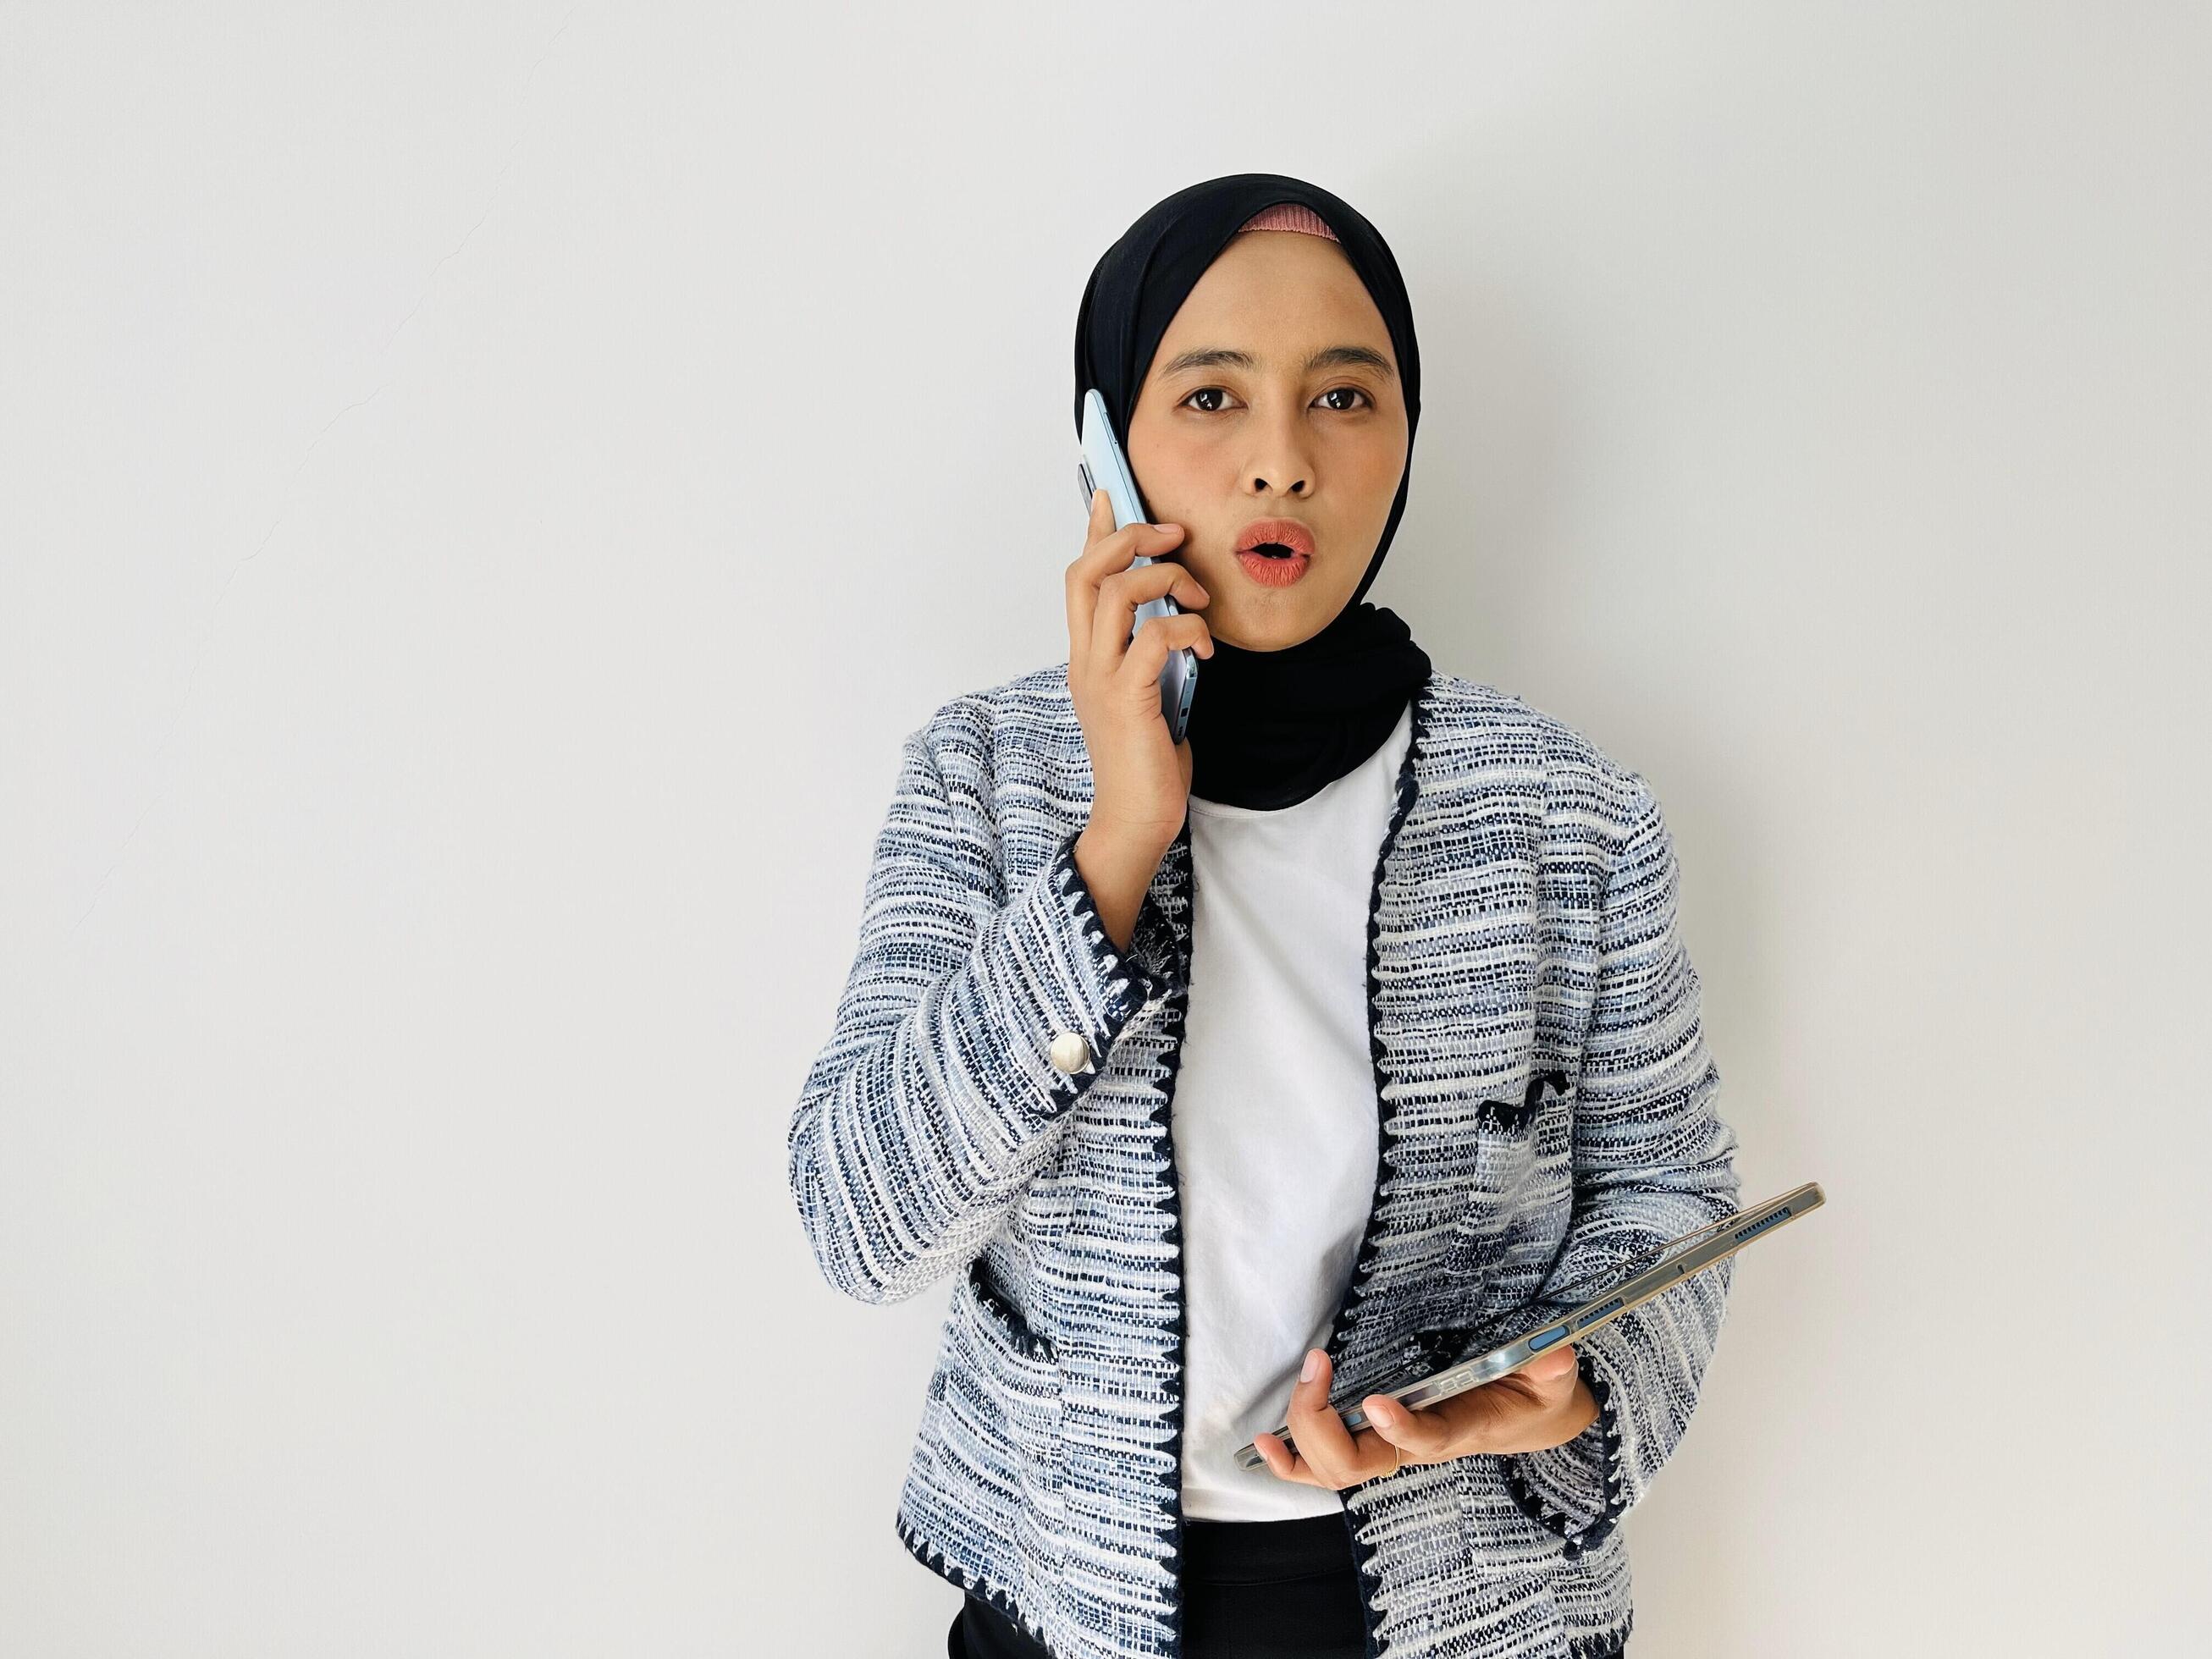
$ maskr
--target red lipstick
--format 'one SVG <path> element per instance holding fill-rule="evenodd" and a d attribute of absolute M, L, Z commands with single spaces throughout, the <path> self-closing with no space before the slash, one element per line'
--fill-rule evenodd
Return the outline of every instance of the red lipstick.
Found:
<path fill-rule="evenodd" d="M 1239 533 L 1235 550 L 1237 563 L 1251 579 L 1263 586 L 1279 587 L 1293 584 L 1304 575 L 1315 553 L 1315 541 L 1310 530 L 1297 520 L 1283 518 L 1270 518 L 1254 520 Z"/>

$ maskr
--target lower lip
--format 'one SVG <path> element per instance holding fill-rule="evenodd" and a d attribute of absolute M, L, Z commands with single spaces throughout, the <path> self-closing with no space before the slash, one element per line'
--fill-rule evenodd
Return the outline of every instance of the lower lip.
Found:
<path fill-rule="evenodd" d="M 1249 577 L 1263 586 L 1280 587 L 1293 584 L 1302 578 L 1310 562 L 1308 556 L 1294 554 L 1287 557 L 1271 557 L 1255 553 L 1239 552 L 1237 556 L 1237 562 Z"/>

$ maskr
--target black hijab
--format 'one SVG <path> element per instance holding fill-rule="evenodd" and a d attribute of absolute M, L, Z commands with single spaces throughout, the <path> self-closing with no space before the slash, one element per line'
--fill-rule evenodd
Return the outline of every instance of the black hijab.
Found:
<path fill-rule="evenodd" d="M 1363 578 L 1341 611 L 1315 636 L 1279 651 L 1249 651 L 1216 638 L 1214 656 L 1201 659 L 1188 726 L 1193 760 L 1192 791 L 1203 799 L 1269 811 L 1294 805 L 1355 769 L 1379 748 L 1431 669 L 1430 660 L 1396 613 L 1361 599 L 1379 570 L 1403 513 L 1410 481 L 1412 441 L 1419 416 L 1419 359 L 1409 301 L 1391 250 L 1364 216 L 1332 193 L 1292 177 L 1243 173 L 1182 189 L 1147 210 L 1097 262 L 1082 297 L 1075 343 L 1075 412 L 1079 435 L 1085 392 L 1099 389 L 1126 453 L 1129 421 L 1162 337 L 1186 297 L 1243 224 L 1261 210 L 1285 202 L 1308 207 L 1326 222 L 1375 302 L 1391 337 L 1407 414 L 1408 460 L 1388 520 Z"/>

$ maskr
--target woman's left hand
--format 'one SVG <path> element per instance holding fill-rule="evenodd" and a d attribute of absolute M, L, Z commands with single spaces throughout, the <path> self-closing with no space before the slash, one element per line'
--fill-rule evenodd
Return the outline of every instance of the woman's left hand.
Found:
<path fill-rule="evenodd" d="M 1474 1452 L 1506 1453 L 1543 1449 L 1573 1439 L 1598 1418 L 1597 1403 L 1580 1376 L 1573 1346 L 1562 1345 L 1547 1351 L 1508 1376 L 1423 1407 L 1408 1409 L 1386 1394 L 1370 1394 L 1359 1401 L 1370 1425 L 1351 1431 L 1328 1399 L 1334 1367 L 1323 1350 L 1309 1351 L 1316 1374 L 1295 1387 L 1286 1424 L 1295 1452 L 1271 1432 L 1255 1435 L 1255 1443 L 1271 1472 L 1281 1478 L 1337 1491 L 1416 1463 L 1437 1462 Z"/>

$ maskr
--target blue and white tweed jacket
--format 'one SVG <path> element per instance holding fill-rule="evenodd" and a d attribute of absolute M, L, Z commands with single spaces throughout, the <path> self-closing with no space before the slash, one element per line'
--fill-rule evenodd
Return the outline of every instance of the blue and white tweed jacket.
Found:
<path fill-rule="evenodd" d="M 1187 823 L 1152 882 L 1126 956 L 1108 939 L 1073 854 L 1094 792 L 1063 663 L 946 702 L 909 738 L 866 880 L 855 962 L 789 1129 L 789 1184 L 814 1255 L 831 1284 L 866 1304 L 893 1303 L 951 1277 L 951 1298 L 896 1515 L 897 1535 L 923 1564 L 1012 1614 L 1060 1659 L 1180 1655 L 1182 1295 L 1178 1188 L 1169 1122 L 1191 975 L 1192 865 Z M 1372 878 L 1367 976 L 1380 1158 L 1370 1216 L 1327 1346 L 1340 1410 L 1565 1309 L 1680 1235 L 1736 1208 L 1735 1136 L 1714 1109 L 1720 1077 L 1701 1033 L 1698 979 L 1676 930 L 1678 867 L 1668 830 L 1646 781 L 1517 696 L 1439 671 L 1413 696 L 1411 740 Z M 1594 1659 L 1619 1652 L 1632 1629 L 1631 1570 L 1618 1528 L 1686 1432 L 1721 1325 L 1732 1264 L 1722 1262 L 1577 1343 L 1600 1419 L 1565 1446 L 1411 1465 L 1341 1493 L 1369 1623 L 1368 1659 Z"/>

